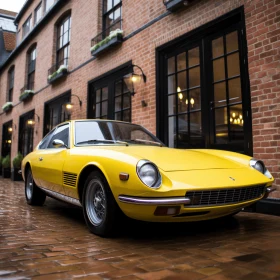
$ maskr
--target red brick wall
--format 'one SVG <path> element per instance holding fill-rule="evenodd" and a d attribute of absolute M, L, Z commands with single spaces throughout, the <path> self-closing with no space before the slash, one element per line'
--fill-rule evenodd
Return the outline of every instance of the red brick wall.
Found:
<path fill-rule="evenodd" d="M 71 89 L 73 94 L 80 96 L 83 102 L 82 109 L 78 105 L 78 101 L 74 96 L 72 100 L 76 106 L 71 118 L 86 118 L 88 81 L 130 60 L 135 64 L 141 66 L 147 77 L 147 83 L 142 85 L 140 89 L 132 99 L 132 121 L 143 125 L 155 134 L 156 128 L 156 105 L 155 101 L 156 81 L 156 67 L 155 63 L 157 47 L 178 37 L 244 4 L 248 50 L 249 74 L 251 87 L 254 155 L 256 158 L 263 159 L 276 179 L 275 184 L 280 191 L 280 100 L 279 94 L 280 84 L 280 31 L 280 0 L 254 0 L 250 1 L 242 0 L 196 0 L 190 7 L 169 15 L 126 41 L 121 45 L 107 52 L 78 70 L 67 76 L 66 81 L 48 87 L 33 97 L 32 102 L 18 104 L 10 114 L 1 114 L 0 121 L 3 123 L 13 118 L 18 128 L 19 116 L 33 108 L 40 117 L 40 123 L 36 125 L 37 134 L 34 135 L 34 146 L 42 138 L 44 102 Z M 47 87 L 47 80 L 48 70 L 53 63 L 54 25 L 58 18 L 67 10 L 71 10 L 72 22 L 69 68 L 70 71 L 90 59 L 90 40 L 100 32 L 101 14 L 101 0 L 72 0 L 67 3 L 49 22 L 44 28 L 1 73 L 1 89 L 0 104 L 5 103 L 7 72 L 10 65 L 15 64 L 15 72 L 14 103 L 18 103 L 19 90 L 24 84 L 26 55 L 26 51 L 32 43 L 37 42 L 37 53 L 35 91 Z M 135 1 L 123 0 L 123 26 L 125 37 L 131 33 L 161 14 L 166 13 L 166 9 L 161 0 L 141 0 Z M 20 26 L 38 4 L 40 0 L 35 0 L 20 22 Z M 17 132 L 15 132 L 12 148 L 12 157 L 17 153 Z M 145 100 L 148 104 L 147 108 L 141 106 L 141 100 Z"/>

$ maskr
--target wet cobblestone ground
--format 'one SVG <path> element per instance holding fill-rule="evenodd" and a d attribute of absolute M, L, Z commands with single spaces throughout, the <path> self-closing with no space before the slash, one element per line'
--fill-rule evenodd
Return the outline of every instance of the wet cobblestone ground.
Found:
<path fill-rule="evenodd" d="M 242 212 L 235 217 L 228 220 L 219 220 L 208 222 L 177 224 L 151 224 L 132 221 L 128 221 L 121 232 L 117 237 L 110 239 L 101 238 L 89 233 L 84 222 L 81 209 L 48 198 L 43 207 L 33 207 L 26 204 L 24 194 L 24 186 L 22 182 L 13 182 L 9 179 L 0 179 L 0 279 L 119 279 L 123 280 L 148 279 L 154 280 L 159 279 L 187 279 L 196 280 L 200 279 L 215 280 L 238 279 L 251 280 L 280 279 L 280 217 L 260 214 Z"/>

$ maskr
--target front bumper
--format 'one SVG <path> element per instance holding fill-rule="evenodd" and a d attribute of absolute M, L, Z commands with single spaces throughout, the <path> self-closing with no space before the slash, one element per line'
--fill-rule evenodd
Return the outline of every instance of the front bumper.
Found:
<path fill-rule="evenodd" d="M 239 211 L 263 198 L 267 197 L 269 193 L 270 193 L 276 189 L 271 187 L 267 187 L 263 196 L 249 201 L 244 201 L 236 203 L 227 204 L 219 205 L 202 205 L 194 207 L 190 205 L 191 203 L 191 199 L 187 197 L 167 197 L 163 198 L 155 197 L 154 198 L 148 197 L 137 197 L 133 196 L 119 195 L 118 198 L 122 210 L 128 217 L 136 219 L 145 221 L 162 222 L 173 222 L 196 221 L 203 220 L 212 219 L 232 214 Z M 169 215 L 159 216 L 154 214 L 157 208 L 162 206 L 171 207 L 176 207 L 180 208 L 179 212 L 175 215 Z"/>

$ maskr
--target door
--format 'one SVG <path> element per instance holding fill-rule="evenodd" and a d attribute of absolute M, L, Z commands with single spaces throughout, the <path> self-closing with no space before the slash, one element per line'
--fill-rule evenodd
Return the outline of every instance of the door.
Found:
<path fill-rule="evenodd" d="M 157 136 L 170 147 L 181 148 L 209 148 L 229 150 L 252 155 L 252 131 L 249 84 L 247 66 L 245 30 L 239 13 L 218 24 L 209 23 L 209 28 L 195 32 L 169 44 L 158 51 L 157 80 Z"/>

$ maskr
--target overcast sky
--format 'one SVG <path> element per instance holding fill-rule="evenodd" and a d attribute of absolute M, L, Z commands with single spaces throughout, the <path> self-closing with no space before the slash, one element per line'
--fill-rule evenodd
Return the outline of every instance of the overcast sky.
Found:
<path fill-rule="evenodd" d="M 26 0 L 0 0 L 0 9 L 8 10 L 11 11 L 15 12 L 19 12 L 19 11 L 22 7 Z"/>

